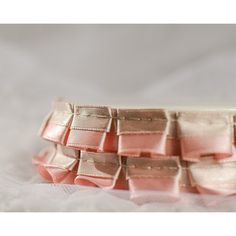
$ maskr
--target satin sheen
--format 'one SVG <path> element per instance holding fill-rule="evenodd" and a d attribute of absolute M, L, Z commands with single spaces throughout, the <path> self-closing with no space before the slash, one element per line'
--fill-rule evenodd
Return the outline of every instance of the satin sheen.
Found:
<path fill-rule="evenodd" d="M 52 112 L 44 121 L 40 130 L 40 136 L 55 145 L 47 148 L 33 158 L 33 162 L 37 167 L 40 174 L 49 182 L 77 184 L 98 187 L 106 189 L 129 189 L 131 199 L 140 204 L 155 201 L 174 201 L 178 200 L 181 192 L 187 192 L 203 194 L 213 194 L 225 196 L 236 194 L 236 174 L 235 133 L 235 114 L 231 111 L 177 111 L 162 109 L 118 109 L 106 107 L 80 106 L 61 101 L 57 101 Z"/>

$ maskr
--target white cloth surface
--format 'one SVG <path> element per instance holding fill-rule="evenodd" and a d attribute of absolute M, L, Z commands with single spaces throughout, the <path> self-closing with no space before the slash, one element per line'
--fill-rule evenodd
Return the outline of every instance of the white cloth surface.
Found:
<path fill-rule="evenodd" d="M 199 196 L 188 194 L 183 196 L 186 201 L 181 201 L 173 204 L 167 203 L 155 203 L 139 206 L 128 200 L 128 193 L 124 191 L 114 191 L 106 192 L 99 189 L 65 185 L 56 185 L 45 183 L 39 176 L 31 163 L 31 157 L 47 144 L 36 135 L 43 118 L 49 111 L 52 100 L 56 97 L 64 97 L 82 104 L 120 105 L 171 106 L 215 106 L 236 107 L 236 26 L 230 25 L 132 25 L 0 25 L 0 102 L 1 106 L 0 121 L 1 130 L 0 159 L 0 211 L 206 211 L 236 211 L 235 197 L 231 197 L 222 204 L 213 208 L 207 208 L 194 203 Z"/>

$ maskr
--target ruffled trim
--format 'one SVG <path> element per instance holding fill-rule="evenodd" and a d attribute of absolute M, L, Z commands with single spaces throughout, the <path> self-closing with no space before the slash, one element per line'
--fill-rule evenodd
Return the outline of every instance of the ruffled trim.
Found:
<path fill-rule="evenodd" d="M 33 164 L 35 164 L 41 176 L 46 180 L 50 182 L 57 183 L 77 184 L 89 186 L 95 186 L 100 187 L 106 189 L 119 188 L 123 188 L 121 187 L 127 188 L 125 183 L 121 183 L 120 180 L 123 180 L 121 171 L 121 167 L 120 158 L 118 158 L 116 154 L 112 153 L 94 153 L 81 151 L 81 152 L 76 151 L 72 149 L 67 148 L 57 145 L 42 150 L 39 154 L 33 157 Z M 118 178 L 121 178 L 118 182 Z"/>
<path fill-rule="evenodd" d="M 185 161 L 181 161 L 179 157 L 175 156 L 168 156 L 157 158 L 121 157 L 113 153 L 99 153 L 80 151 L 56 145 L 43 150 L 33 158 L 33 162 L 44 179 L 50 182 L 59 183 L 75 184 L 98 187 L 105 189 L 130 189 L 130 198 L 138 204 L 155 201 L 174 201 L 178 200 L 181 192 L 187 192 L 205 194 L 214 194 L 226 196 L 236 194 L 236 162 L 223 162 L 215 160 L 212 158 L 206 158 L 197 163 L 190 163 Z"/>
<path fill-rule="evenodd" d="M 180 156 L 182 160 L 193 162 L 197 162 L 208 156 L 212 157 L 217 160 L 222 159 L 229 159 L 234 156 L 235 128 L 234 114 L 231 112 L 217 112 L 213 111 L 197 112 L 187 111 L 189 112 L 171 111 L 160 109 L 119 109 L 104 107 L 79 106 L 64 102 L 56 102 L 54 106 L 54 110 L 44 122 L 40 131 L 40 135 L 45 139 L 60 145 L 79 150 L 98 152 L 113 152 L 123 156 L 144 157 Z"/>
<path fill-rule="evenodd" d="M 57 147 L 51 146 L 53 147 L 46 148 L 42 150 L 39 154 L 33 157 L 32 161 L 37 167 L 39 173 L 45 180 L 49 182 L 58 183 L 73 184 L 76 176 L 76 171 L 78 167 L 78 158 L 77 156 L 73 156 L 65 155 L 62 150 L 63 148 L 59 146 Z"/>
<path fill-rule="evenodd" d="M 40 136 L 56 145 L 46 149 L 33 158 L 33 162 L 37 167 L 40 174 L 49 182 L 74 184 L 99 187 L 105 189 L 129 189 L 131 199 L 138 203 L 157 201 L 177 201 L 181 192 L 187 192 L 205 194 L 211 194 L 227 196 L 236 194 L 236 158 L 235 143 L 236 117 L 233 112 L 199 111 L 171 111 L 163 109 L 120 109 L 105 107 L 79 106 L 61 101 L 55 103 L 53 112 L 46 117 L 40 129 Z"/>

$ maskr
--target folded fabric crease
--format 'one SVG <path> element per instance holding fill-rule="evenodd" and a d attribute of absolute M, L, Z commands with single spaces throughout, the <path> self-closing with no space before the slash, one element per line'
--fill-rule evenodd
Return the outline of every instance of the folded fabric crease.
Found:
<path fill-rule="evenodd" d="M 107 107 L 85 106 L 79 106 L 61 101 L 57 101 L 51 114 L 46 117 L 39 131 L 40 136 L 54 145 L 45 149 L 33 158 L 33 162 L 37 167 L 40 174 L 49 182 L 77 184 L 101 187 L 105 189 L 129 189 L 131 198 L 138 203 L 150 201 L 174 200 L 178 199 L 181 192 L 187 192 L 205 194 L 229 195 L 236 194 L 236 160 L 235 143 L 236 139 L 235 128 L 236 114 L 232 110 L 226 111 L 178 111 L 163 109 L 119 109 Z M 156 195 L 160 191 L 165 195 Z"/>

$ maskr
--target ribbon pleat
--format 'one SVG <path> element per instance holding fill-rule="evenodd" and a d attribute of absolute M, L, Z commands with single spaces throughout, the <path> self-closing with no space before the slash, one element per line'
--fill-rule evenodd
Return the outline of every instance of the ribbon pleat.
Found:
<path fill-rule="evenodd" d="M 50 116 L 48 118 L 43 124 L 44 127 L 41 128 L 41 135 L 44 139 L 60 144 L 64 145 L 66 144 L 66 140 L 69 134 L 70 129 L 70 125 L 73 117 L 72 111 L 72 107 L 70 104 L 63 102 L 57 101 L 59 102 L 55 102 L 54 106 L 54 110 Z"/>
<path fill-rule="evenodd" d="M 161 192 L 165 192 L 165 198 L 171 200 L 178 199 L 179 194 L 180 190 L 180 183 L 181 170 L 178 157 L 166 157 L 164 158 L 153 159 L 145 158 L 127 158 L 127 177 L 129 184 L 129 188 L 131 192 L 131 198 L 139 203 L 144 202 L 155 201 L 157 196 L 154 193 L 157 191 Z M 160 197 L 158 194 L 158 198 Z"/>
<path fill-rule="evenodd" d="M 171 127 L 169 115 L 166 111 L 162 110 L 142 109 L 144 110 L 136 109 L 119 109 L 117 113 L 118 117 L 118 128 L 117 133 L 119 137 L 118 154 L 122 155 L 131 156 L 161 156 L 166 155 L 169 151 L 167 144 L 168 137 L 173 133 L 170 127 Z"/>
<path fill-rule="evenodd" d="M 39 133 L 43 138 L 55 144 L 55 146 L 44 150 L 38 155 L 33 158 L 33 162 L 37 167 L 39 172 L 47 181 L 57 183 L 67 183 L 98 187 L 106 189 L 130 189 L 131 198 L 138 203 L 167 200 L 174 201 L 179 198 L 179 192 L 186 192 L 226 196 L 236 194 L 236 153 L 235 149 L 236 137 L 236 115 L 231 111 L 218 112 L 214 111 L 172 111 L 161 109 L 118 109 L 106 107 L 78 106 L 58 100 L 54 105 L 54 111 L 44 120 Z"/>
<path fill-rule="evenodd" d="M 77 178 L 75 179 L 75 183 L 80 183 L 81 179 L 82 180 L 81 184 L 85 183 L 82 181 L 86 180 L 97 186 L 104 188 L 112 189 L 115 185 L 120 173 L 121 167 L 120 157 L 115 154 L 111 153 L 99 153 L 85 152 L 81 151 L 79 169 L 78 167 Z"/>
<path fill-rule="evenodd" d="M 181 147 L 181 152 L 183 160 L 194 161 L 199 161 L 201 157 L 212 156 L 217 159 L 231 157 L 233 154 L 233 138 L 232 115 L 224 113 L 214 112 L 180 112 L 178 118 L 178 128 Z"/>
<path fill-rule="evenodd" d="M 73 173 L 76 168 L 78 163 L 78 159 L 74 157 L 66 156 L 63 153 L 62 148 L 58 146 L 58 148 L 53 147 L 45 149 L 37 156 L 36 155 L 33 159 L 33 163 L 37 165 L 40 174 L 47 180 L 51 182 L 58 183 L 74 183 L 75 173 Z"/>
<path fill-rule="evenodd" d="M 192 163 L 190 166 L 190 172 L 192 185 L 196 187 L 200 193 L 207 194 L 212 194 L 227 195 L 236 194 L 236 162 L 221 163 L 211 158 L 200 161 L 200 162 L 196 163 Z"/>
<path fill-rule="evenodd" d="M 122 158 L 114 153 L 98 153 L 74 150 L 59 145 L 42 150 L 39 155 L 33 157 L 33 162 L 37 167 L 39 172 L 47 181 L 57 183 L 66 183 L 100 187 L 106 189 L 129 189 L 133 200 L 138 203 L 157 201 L 162 201 L 166 200 L 171 201 L 178 199 L 180 192 L 189 192 L 194 193 L 198 192 L 202 194 L 214 194 L 228 196 L 236 193 L 236 161 L 218 161 L 211 158 L 206 158 L 202 159 L 198 162 L 192 163 L 185 161 L 180 161 L 178 156 L 169 156 L 154 158 L 130 157 Z"/>

